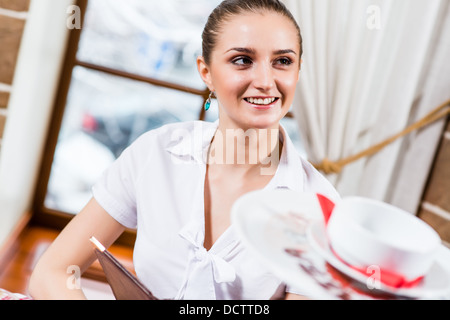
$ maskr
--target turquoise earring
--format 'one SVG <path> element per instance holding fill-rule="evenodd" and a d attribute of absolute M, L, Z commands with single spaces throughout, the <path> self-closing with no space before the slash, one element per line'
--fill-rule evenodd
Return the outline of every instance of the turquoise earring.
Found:
<path fill-rule="evenodd" d="M 214 92 L 210 92 L 208 99 L 206 101 L 204 106 L 205 110 L 205 111 L 209 110 L 209 109 L 211 105 L 211 100 L 213 93 Z"/>

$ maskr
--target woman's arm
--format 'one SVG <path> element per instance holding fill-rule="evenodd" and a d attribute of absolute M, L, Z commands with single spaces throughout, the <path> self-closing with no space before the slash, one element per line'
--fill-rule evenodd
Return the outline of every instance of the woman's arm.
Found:
<path fill-rule="evenodd" d="M 107 248 L 118 238 L 125 228 L 113 218 L 92 198 L 82 211 L 75 216 L 41 257 L 32 273 L 29 285 L 29 292 L 34 299 L 85 299 L 82 289 L 78 289 L 73 285 L 68 285 L 73 277 L 72 271 L 79 268 L 81 274 L 95 261 L 96 257 L 91 242 L 89 241 L 90 237 L 94 236 Z"/>

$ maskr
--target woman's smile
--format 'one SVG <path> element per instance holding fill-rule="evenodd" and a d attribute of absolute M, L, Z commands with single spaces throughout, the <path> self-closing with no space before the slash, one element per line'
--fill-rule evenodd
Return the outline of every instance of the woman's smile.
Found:
<path fill-rule="evenodd" d="M 275 106 L 279 99 L 278 97 L 262 96 L 253 96 L 255 97 L 250 97 L 244 98 L 244 101 L 251 105 L 252 107 L 256 109 L 261 110 L 269 109 Z"/>

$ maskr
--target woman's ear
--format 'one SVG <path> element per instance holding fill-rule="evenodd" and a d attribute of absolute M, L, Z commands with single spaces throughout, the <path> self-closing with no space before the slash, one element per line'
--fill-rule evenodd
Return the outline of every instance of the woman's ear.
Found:
<path fill-rule="evenodd" d="M 209 66 L 206 63 L 203 56 L 199 56 L 197 59 L 197 65 L 198 71 L 202 79 L 208 88 L 211 92 L 214 92 L 214 88 L 212 84 L 211 74 Z"/>

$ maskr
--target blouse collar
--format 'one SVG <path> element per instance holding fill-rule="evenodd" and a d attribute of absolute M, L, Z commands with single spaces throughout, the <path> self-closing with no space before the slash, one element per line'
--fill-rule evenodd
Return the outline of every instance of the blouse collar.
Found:
<path fill-rule="evenodd" d="M 171 134 L 171 138 L 167 145 L 166 150 L 174 156 L 176 160 L 184 162 L 186 161 L 206 165 L 206 159 L 209 147 L 219 124 L 219 119 L 214 122 L 196 121 L 190 122 L 182 126 L 178 127 Z M 276 173 L 267 188 L 285 188 L 300 192 L 303 191 L 304 181 L 304 177 L 302 161 L 293 143 L 287 134 L 285 129 L 280 123 L 280 140 L 283 144 L 280 160 Z"/>

